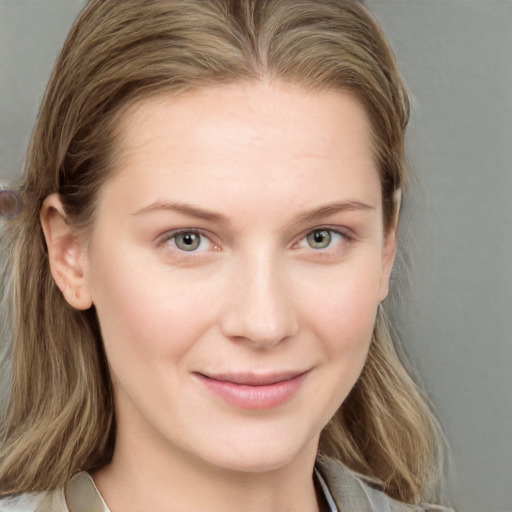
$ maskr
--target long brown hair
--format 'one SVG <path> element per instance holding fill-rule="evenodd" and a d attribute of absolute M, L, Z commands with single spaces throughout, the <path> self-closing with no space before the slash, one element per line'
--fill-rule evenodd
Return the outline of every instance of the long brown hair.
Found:
<path fill-rule="evenodd" d="M 214 85 L 271 78 L 296 84 L 312 90 L 334 90 L 350 92 L 362 103 L 370 120 L 382 187 L 384 229 L 389 230 L 398 207 L 394 193 L 405 186 L 404 135 L 409 113 L 408 99 L 392 52 L 376 21 L 359 1 L 351 0 L 91 0 L 71 30 L 51 77 L 29 148 L 21 190 L 25 210 L 19 218 L 6 224 L 2 238 L 4 266 L 0 278 L 12 349 L 12 380 L 10 402 L 2 430 L 2 451 L 0 461 L 1 495 L 60 487 L 78 470 L 91 470 L 109 462 L 115 438 L 114 408 L 110 378 L 95 310 L 79 311 L 67 305 L 52 278 L 38 213 L 45 197 L 58 191 L 69 219 L 86 233 L 93 224 L 97 194 L 108 177 L 118 118 L 130 104 L 156 94 L 177 94 Z M 369 355 L 358 383 L 321 435 L 320 450 L 339 459 L 383 488 L 390 496 L 416 504 L 427 497 L 438 474 L 439 441 L 437 424 L 423 397 L 396 354 L 383 311 L 379 308 Z"/>

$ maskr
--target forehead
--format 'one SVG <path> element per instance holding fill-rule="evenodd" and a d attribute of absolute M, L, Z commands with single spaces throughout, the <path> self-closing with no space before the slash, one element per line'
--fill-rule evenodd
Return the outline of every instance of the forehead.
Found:
<path fill-rule="evenodd" d="M 130 199 L 136 203 L 152 199 L 166 199 L 161 195 L 197 194 L 200 189 L 206 190 L 206 197 L 197 197 L 202 201 L 215 202 L 208 192 L 215 190 L 217 194 L 259 197 L 270 194 L 276 200 L 294 197 L 307 203 L 315 199 L 314 188 L 325 194 L 367 195 L 376 204 L 380 199 L 380 187 L 375 161 L 370 126 L 364 109 L 350 93 L 327 91 L 308 91 L 297 86 L 281 83 L 259 82 L 207 88 L 178 96 L 164 94 L 138 102 L 127 110 L 119 120 L 113 183 L 119 180 L 138 182 L 138 195 Z"/>
<path fill-rule="evenodd" d="M 242 136 L 254 143 L 270 144 L 272 138 L 279 142 L 289 138 L 297 139 L 303 137 L 307 139 L 309 147 L 321 144 L 334 146 L 342 139 L 350 143 L 362 141 L 361 134 L 370 135 L 371 128 L 364 109 L 354 95 L 348 92 L 306 89 L 298 85 L 275 81 L 245 82 L 215 87 L 210 87 L 176 95 L 165 93 L 139 101 L 126 110 L 119 120 L 117 131 L 119 144 L 117 148 L 121 156 L 131 150 L 138 151 L 145 142 L 155 143 L 155 136 L 162 134 L 161 128 L 165 125 L 169 135 L 177 135 L 172 141 L 177 145 L 185 142 L 185 136 L 196 136 L 196 142 L 203 142 L 205 146 L 216 136 L 214 143 L 239 142 Z M 213 123 L 217 128 L 213 133 L 209 131 Z M 371 137 L 365 140 L 371 148 Z M 177 131 L 172 134 L 173 126 Z"/>

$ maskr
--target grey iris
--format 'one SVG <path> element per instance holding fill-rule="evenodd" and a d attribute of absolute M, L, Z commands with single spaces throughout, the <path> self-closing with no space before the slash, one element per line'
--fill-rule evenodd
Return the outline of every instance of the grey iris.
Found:
<path fill-rule="evenodd" d="M 175 243 L 177 247 L 181 250 L 186 251 L 192 251 L 196 250 L 199 246 L 201 241 L 199 233 L 189 232 L 185 232 L 175 235 Z"/>

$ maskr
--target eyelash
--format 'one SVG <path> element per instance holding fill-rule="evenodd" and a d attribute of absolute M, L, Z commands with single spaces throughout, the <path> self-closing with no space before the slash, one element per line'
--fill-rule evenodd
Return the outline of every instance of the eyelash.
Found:
<path fill-rule="evenodd" d="M 159 244 L 163 246 L 168 244 L 172 246 L 174 252 L 182 258 L 192 258 L 199 257 L 201 253 L 206 251 L 199 251 L 195 250 L 187 251 L 179 248 L 176 244 L 176 236 L 189 234 L 199 236 L 206 239 L 213 247 L 213 251 L 219 251 L 220 247 L 212 239 L 211 235 L 199 229 L 189 228 L 191 229 L 181 229 L 165 233 L 161 238 Z M 299 244 L 304 241 L 308 245 L 307 237 L 315 233 L 319 233 L 324 231 L 330 234 L 331 240 L 329 244 L 324 248 L 316 249 L 310 246 L 306 247 L 318 254 L 326 255 L 330 253 L 329 249 L 332 247 L 332 238 L 338 236 L 342 239 L 338 242 L 349 245 L 355 241 L 355 236 L 345 230 L 328 226 L 320 226 L 309 230 L 302 235 L 297 241 L 292 244 L 292 249 L 296 250 L 300 249 Z M 169 243 L 173 241 L 175 243 Z"/>

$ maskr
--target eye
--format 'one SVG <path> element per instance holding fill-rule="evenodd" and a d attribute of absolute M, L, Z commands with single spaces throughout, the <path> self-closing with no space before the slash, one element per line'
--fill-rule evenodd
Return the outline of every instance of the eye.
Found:
<path fill-rule="evenodd" d="M 300 240 L 296 246 L 298 248 L 313 249 L 316 251 L 321 251 L 327 249 L 340 249 L 344 244 L 348 244 L 351 240 L 351 237 L 347 234 L 333 229 L 323 228 L 319 228 L 309 232 Z"/>
<path fill-rule="evenodd" d="M 208 237 L 197 231 L 182 231 L 169 235 L 166 239 L 172 246 L 181 251 L 188 252 L 198 252 L 210 249 L 212 248 L 213 244 Z"/>
<path fill-rule="evenodd" d="M 322 229 L 320 230 L 316 230 L 309 233 L 306 237 L 307 242 L 310 247 L 314 249 L 323 249 L 329 246 L 331 242 L 332 238 L 331 231 L 329 230 Z"/>

